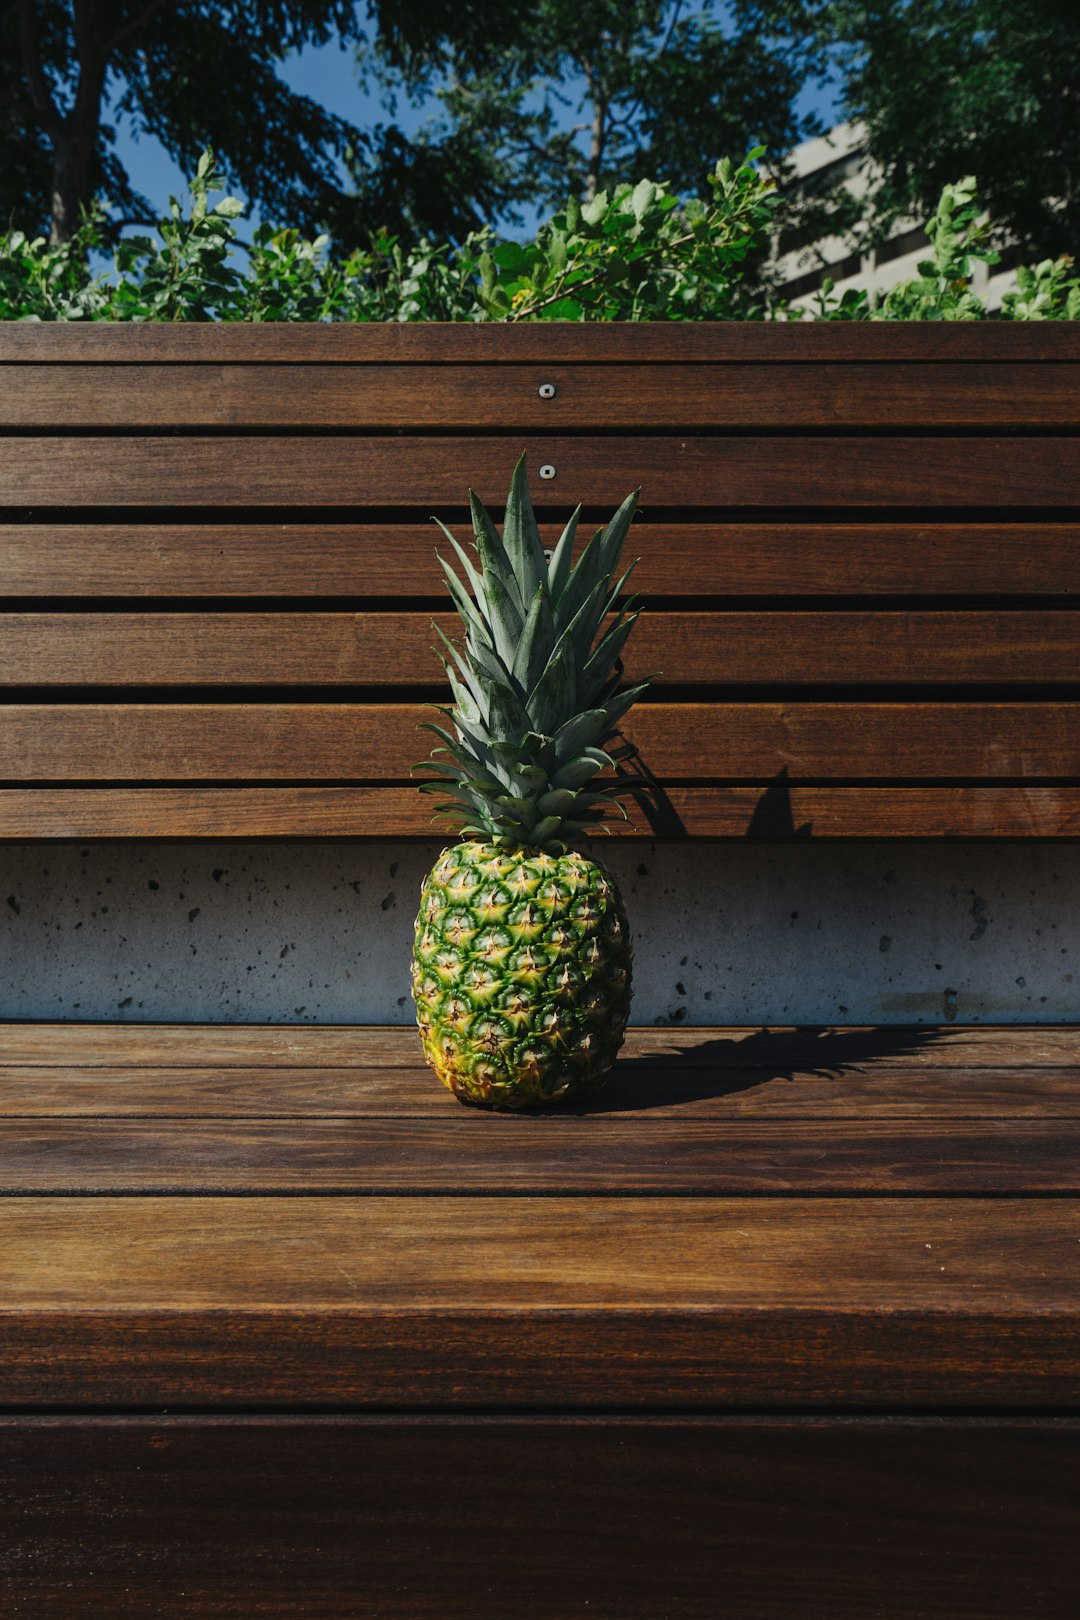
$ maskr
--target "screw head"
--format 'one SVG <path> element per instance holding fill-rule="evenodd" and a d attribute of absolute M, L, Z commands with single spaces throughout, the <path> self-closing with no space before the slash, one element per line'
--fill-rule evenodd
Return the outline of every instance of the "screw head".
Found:
<path fill-rule="evenodd" d="M 556 475 L 556 470 L 553 464 L 542 464 L 539 469 L 539 475 L 541 479 L 546 480 L 554 479 Z"/>
<path fill-rule="evenodd" d="M 555 397 L 557 392 L 555 384 L 551 383 L 542 383 L 538 388 L 538 394 L 541 399 L 547 400 Z"/>

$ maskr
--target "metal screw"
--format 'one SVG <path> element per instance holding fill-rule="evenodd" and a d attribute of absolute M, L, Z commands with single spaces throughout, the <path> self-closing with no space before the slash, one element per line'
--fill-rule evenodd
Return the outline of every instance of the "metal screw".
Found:
<path fill-rule="evenodd" d="M 552 383 L 542 383 L 538 389 L 538 394 L 541 399 L 547 400 L 555 397 L 557 391 L 556 386 Z"/>
<path fill-rule="evenodd" d="M 556 472 L 554 465 L 550 464 L 542 464 L 539 469 L 539 475 L 541 479 L 548 480 L 554 479 Z"/>

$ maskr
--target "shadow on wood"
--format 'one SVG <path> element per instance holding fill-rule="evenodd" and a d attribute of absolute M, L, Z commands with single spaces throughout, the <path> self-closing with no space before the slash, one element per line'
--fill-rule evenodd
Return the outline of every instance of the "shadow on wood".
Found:
<path fill-rule="evenodd" d="M 620 1058 L 604 1089 L 576 1111 L 610 1113 L 644 1109 L 732 1095 L 784 1078 L 796 1085 L 801 1076 L 835 1077 L 873 1063 L 875 1059 L 902 1057 L 931 1046 L 947 1032 L 933 1027 L 881 1026 L 864 1029 L 840 1030 L 812 1027 L 776 1031 L 764 1029 L 739 1039 L 722 1037 L 659 1057 Z"/>

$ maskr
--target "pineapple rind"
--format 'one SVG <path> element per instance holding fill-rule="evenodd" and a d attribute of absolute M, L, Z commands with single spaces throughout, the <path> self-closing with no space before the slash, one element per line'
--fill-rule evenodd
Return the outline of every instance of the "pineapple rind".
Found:
<path fill-rule="evenodd" d="M 443 1083 L 463 1101 L 491 1109 L 519 1109 L 580 1099 L 602 1085 L 622 1044 L 630 1005 L 632 956 L 628 921 L 616 883 L 598 862 L 577 851 L 507 850 L 490 842 L 466 841 L 445 852 L 423 883 L 411 978 L 425 1058 Z"/>

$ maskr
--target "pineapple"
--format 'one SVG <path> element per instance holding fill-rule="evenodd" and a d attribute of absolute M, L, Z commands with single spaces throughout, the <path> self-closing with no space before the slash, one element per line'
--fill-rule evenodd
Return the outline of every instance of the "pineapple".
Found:
<path fill-rule="evenodd" d="M 463 1101 L 490 1108 L 515 1109 L 583 1097 L 602 1084 L 623 1041 L 631 995 L 631 947 L 627 918 L 616 884 L 599 863 L 573 846 L 602 819 L 632 778 L 596 784 L 597 773 L 625 756 L 603 748 L 647 682 L 619 692 L 619 655 L 638 614 L 632 601 L 613 612 L 633 567 L 615 579 L 637 497 L 632 493 L 571 566 L 580 508 L 572 515 L 549 561 L 540 542 L 522 456 L 512 476 L 502 537 L 475 494 L 470 495 L 479 571 L 442 523 L 467 583 L 440 557 L 466 632 L 462 647 L 441 637 L 454 701 L 429 728 L 441 739 L 430 768 L 439 779 L 421 785 L 445 797 L 438 811 L 457 822 L 463 841 L 443 853 L 422 887 L 411 978 L 425 1057 L 443 1083 Z"/>

